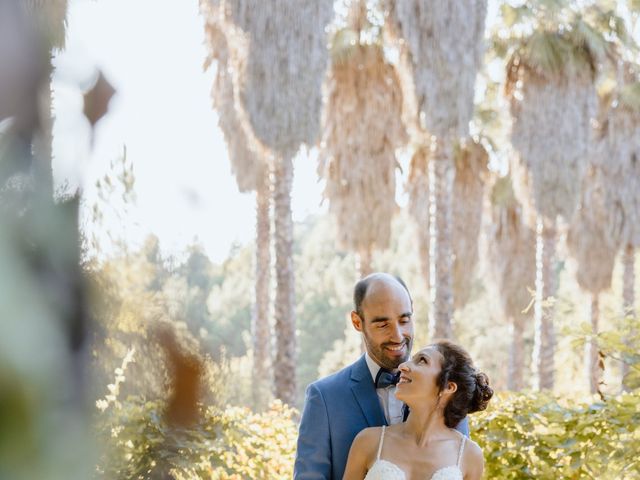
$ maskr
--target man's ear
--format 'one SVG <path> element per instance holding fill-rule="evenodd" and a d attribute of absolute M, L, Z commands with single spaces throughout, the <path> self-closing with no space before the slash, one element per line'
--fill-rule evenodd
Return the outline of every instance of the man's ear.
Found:
<path fill-rule="evenodd" d="M 352 311 L 351 314 L 351 320 L 354 327 L 358 332 L 362 332 L 363 326 L 363 321 L 356 311 Z"/>

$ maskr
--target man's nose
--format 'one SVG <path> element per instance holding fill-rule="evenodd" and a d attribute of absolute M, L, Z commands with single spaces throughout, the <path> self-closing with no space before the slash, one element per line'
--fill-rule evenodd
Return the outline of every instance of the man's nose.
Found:
<path fill-rule="evenodd" d="M 397 343 L 401 343 L 404 339 L 402 329 L 400 324 L 396 323 L 393 327 L 391 333 L 391 338 L 390 340 Z"/>

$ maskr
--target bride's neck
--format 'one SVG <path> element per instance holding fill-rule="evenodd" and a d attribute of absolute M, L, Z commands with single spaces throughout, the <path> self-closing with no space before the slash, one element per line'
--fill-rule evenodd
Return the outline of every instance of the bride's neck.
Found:
<path fill-rule="evenodd" d="M 435 406 L 420 405 L 422 406 L 415 406 L 410 408 L 410 413 L 405 424 L 405 432 L 414 438 L 417 445 L 422 447 L 427 445 L 435 438 L 439 436 L 448 429 L 445 424 L 443 410 Z"/>

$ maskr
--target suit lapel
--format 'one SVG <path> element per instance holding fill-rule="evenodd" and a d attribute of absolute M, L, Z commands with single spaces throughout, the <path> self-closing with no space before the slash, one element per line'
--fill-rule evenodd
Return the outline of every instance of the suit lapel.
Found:
<path fill-rule="evenodd" d="M 351 376 L 352 383 L 351 388 L 354 395 L 370 427 L 386 425 L 386 420 L 377 394 L 364 355 L 353 365 Z"/>

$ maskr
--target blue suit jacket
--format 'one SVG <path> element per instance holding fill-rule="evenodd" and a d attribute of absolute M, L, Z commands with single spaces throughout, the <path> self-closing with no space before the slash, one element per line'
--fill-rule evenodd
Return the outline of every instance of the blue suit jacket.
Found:
<path fill-rule="evenodd" d="M 310 384 L 307 389 L 305 403 L 300 425 L 294 471 L 294 480 L 342 480 L 350 447 L 356 435 L 362 430 L 368 427 L 387 425 L 364 355 L 353 364 L 332 375 Z M 468 423 L 466 417 L 456 429 L 469 436 Z"/>

